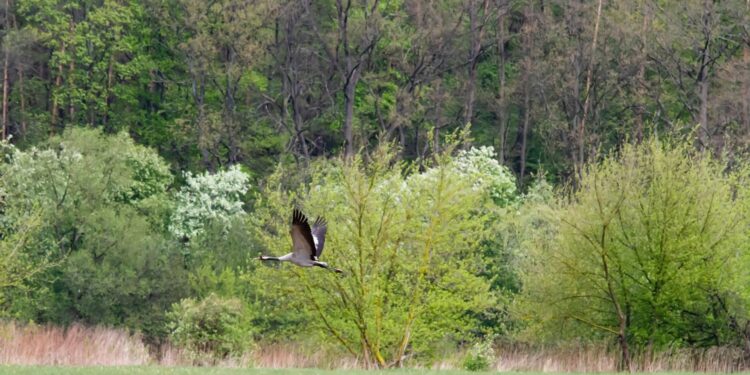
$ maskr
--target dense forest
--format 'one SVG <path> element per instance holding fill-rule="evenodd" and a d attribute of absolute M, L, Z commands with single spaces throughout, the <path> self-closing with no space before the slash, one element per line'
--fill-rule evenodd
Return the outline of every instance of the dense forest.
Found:
<path fill-rule="evenodd" d="M 675 348 L 731 348 L 743 364 L 750 358 L 750 187 L 750 1 L 605 0 L 211 0 L 5 0 L 1 5 L 2 109 L 0 131 L 0 318 L 58 325 L 77 323 L 121 327 L 140 332 L 154 347 L 170 341 L 198 358 L 232 356 L 262 344 L 289 341 L 349 353 L 378 368 L 429 362 L 449 351 L 472 347 L 481 352 L 489 341 L 529 345 L 603 343 L 620 355 L 623 370 L 650 353 Z M 330 224 L 325 259 L 345 270 L 343 277 L 316 269 L 261 265 L 257 255 L 289 252 L 288 224 L 293 206 L 312 216 L 325 216 Z"/>
<path fill-rule="evenodd" d="M 213 171 L 232 164 L 247 165 L 255 180 L 267 174 L 280 158 L 304 163 L 317 156 L 348 154 L 384 141 L 398 142 L 403 159 L 421 160 L 438 150 L 445 133 L 471 122 L 474 144 L 495 146 L 500 163 L 509 166 L 522 184 L 541 169 L 557 180 L 567 180 L 579 164 L 628 141 L 654 134 L 696 132 L 700 147 L 725 150 L 744 150 L 750 125 L 750 55 L 747 1 L 512 1 L 508 0 L 392 1 L 112 1 L 9 0 L 4 3 L 2 136 L 21 146 L 33 145 L 72 126 L 97 127 L 109 133 L 125 130 L 139 143 L 155 148 L 176 170 Z"/>

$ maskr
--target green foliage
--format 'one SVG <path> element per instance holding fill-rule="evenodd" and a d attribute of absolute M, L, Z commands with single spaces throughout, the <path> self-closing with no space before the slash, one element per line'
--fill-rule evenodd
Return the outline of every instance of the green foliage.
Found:
<path fill-rule="evenodd" d="M 494 362 L 496 357 L 493 347 L 493 343 L 491 339 L 488 339 L 476 342 L 465 355 L 463 362 L 463 368 L 469 371 L 487 371 Z"/>
<path fill-rule="evenodd" d="M 166 191 L 171 178 L 166 165 L 152 150 L 137 145 L 125 134 L 107 136 L 97 130 L 71 129 L 63 135 L 49 140 L 50 148 L 24 151 L 15 150 L 7 162 L 0 166 L 0 187 L 6 195 L 2 223 L 14 223 L 31 212 L 40 211 L 41 221 L 29 252 L 39 259 L 49 258 L 55 265 L 27 282 L 32 284 L 25 296 L 14 298 L 9 308 L 17 313 L 22 310 L 27 318 L 65 323 L 75 319 L 90 323 L 117 324 L 145 330 L 149 335 L 162 333 L 164 310 L 186 292 L 186 277 L 178 250 L 163 234 L 163 218 L 168 217 L 169 198 Z"/>
<path fill-rule="evenodd" d="M 473 182 L 460 173 L 449 158 L 441 157 L 438 163 L 423 173 L 404 173 L 404 165 L 394 162 L 391 151 L 382 148 L 365 163 L 358 157 L 350 161 L 339 160 L 314 165 L 310 183 L 291 190 L 274 190 L 279 184 L 272 180 L 267 191 L 260 196 L 251 220 L 254 233 L 269 253 L 280 254 L 289 251 L 287 228 L 289 211 L 294 200 L 304 201 L 308 214 L 324 216 L 330 222 L 323 259 L 345 271 L 343 278 L 319 269 L 301 271 L 290 267 L 272 268 L 263 266 L 250 276 L 286 309 L 291 306 L 300 307 L 309 318 L 307 324 L 336 339 L 340 345 L 382 367 L 400 363 L 408 353 L 425 359 L 438 353 L 431 352 L 437 342 L 457 342 L 471 338 L 471 328 L 476 325 L 476 316 L 493 304 L 494 298 L 485 279 L 473 275 L 479 264 L 478 244 L 487 234 L 484 216 L 472 209 L 490 198 L 487 192 L 474 188 Z"/>
<path fill-rule="evenodd" d="M 36 256 L 28 250 L 34 246 L 33 241 L 40 224 L 40 218 L 34 214 L 23 218 L 10 227 L 0 231 L 0 306 L 5 305 L 5 297 L 7 289 L 16 288 L 22 288 L 25 281 L 31 278 L 36 274 L 44 270 L 49 264 L 46 258 Z"/>
<path fill-rule="evenodd" d="M 199 301 L 189 298 L 185 299 L 173 305 L 172 309 L 168 315 L 169 319 L 170 337 L 173 343 L 185 350 L 187 354 L 196 364 L 211 363 L 224 358 L 242 356 L 251 346 L 251 331 L 247 311 L 240 300 L 232 298 L 227 299 L 219 297 L 214 294 L 210 294 L 205 298 Z"/>
<path fill-rule="evenodd" d="M 519 302 L 519 317 L 529 320 L 528 333 L 538 338 L 557 340 L 573 337 L 593 338 L 619 336 L 632 345 L 662 348 L 668 346 L 706 346 L 733 342 L 740 333 L 731 328 L 736 319 L 744 320 L 745 312 L 733 308 L 748 284 L 738 278 L 748 266 L 748 188 L 745 170 L 727 172 L 725 161 L 704 153 L 695 152 L 689 144 L 651 140 L 639 146 L 626 145 L 619 154 L 585 168 L 579 189 L 568 203 L 552 207 L 537 225 L 537 233 L 527 243 L 529 252 L 523 268 L 523 296 Z"/>

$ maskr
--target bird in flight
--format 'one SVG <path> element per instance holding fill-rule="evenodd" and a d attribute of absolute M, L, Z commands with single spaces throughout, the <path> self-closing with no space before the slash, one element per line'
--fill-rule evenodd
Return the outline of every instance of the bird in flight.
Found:
<path fill-rule="evenodd" d="M 329 266 L 326 262 L 318 261 L 324 247 L 327 224 L 324 218 L 318 217 L 311 227 L 306 216 L 300 210 L 295 208 L 293 211 L 290 233 L 292 240 L 292 252 L 280 257 L 265 256 L 261 255 L 259 259 L 263 261 L 273 261 L 290 262 L 298 266 L 305 267 L 310 267 L 315 266 L 331 270 L 343 274 L 342 270 Z"/>

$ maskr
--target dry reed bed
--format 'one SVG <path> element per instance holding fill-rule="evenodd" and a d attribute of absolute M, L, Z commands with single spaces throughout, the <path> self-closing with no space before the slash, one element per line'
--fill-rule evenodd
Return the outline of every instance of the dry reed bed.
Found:
<path fill-rule="evenodd" d="M 131 335 L 124 331 L 120 330 L 101 327 L 86 327 L 76 324 L 64 329 L 58 327 L 44 326 L 23 326 L 13 323 L 0 324 L 0 364 L 37 365 L 141 365 L 149 363 L 149 354 L 139 335 Z"/>
<path fill-rule="evenodd" d="M 364 364 L 357 358 L 351 356 L 324 350 L 318 350 L 313 353 L 305 350 L 298 345 L 290 344 L 274 344 L 262 346 L 256 349 L 253 354 L 253 362 L 256 367 L 277 369 L 290 368 L 312 368 L 335 369 L 360 369 L 364 368 Z"/>
<path fill-rule="evenodd" d="M 615 350 L 609 350 L 603 345 L 579 345 L 564 347 L 533 348 L 507 345 L 497 348 L 498 355 L 494 368 L 499 371 L 569 372 L 617 372 L 620 359 L 619 353 Z M 730 372 L 747 371 L 750 366 L 741 350 L 734 348 L 717 347 L 706 349 L 674 349 L 651 355 L 644 353 L 635 354 L 632 363 L 633 370 L 640 372 Z"/>
<path fill-rule="evenodd" d="M 20 325 L 12 323 L 0 323 L 0 364 L 85 366 L 90 365 L 133 365 L 156 364 L 167 366 L 184 366 L 190 363 L 180 350 L 165 344 L 155 357 L 150 355 L 140 336 L 118 329 L 73 325 L 65 329 L 51 326 Z M 496 347 L 497 357 L 493 367 L 497 371 L 573 372 L 616 372 L 619 358 L 617 352 L 600 345 L 577 345 L 565 347 L 532 347 L 506 344 Z M 240 358 L 223 360 L 217 363 L 203 364 L 226 367 L 299 368 L 357 369 L 366 366 L 360 359 L 328 350 L 306 350 L 301 345 L 287 344 L 264 345 Z M 649 356 L 641 353 L 634 356 L 634 370 L 647 372 L 673 371 L 706 372 L 730 372 L 746 370 L 750 367 L 741 350 L 730 348 L 713 348 L 704 350 L 672 350 Z M 430 367 L 434 369 L 451 369 L 460 368 L 463 356 L 462 352 L 444 356 Z"/>

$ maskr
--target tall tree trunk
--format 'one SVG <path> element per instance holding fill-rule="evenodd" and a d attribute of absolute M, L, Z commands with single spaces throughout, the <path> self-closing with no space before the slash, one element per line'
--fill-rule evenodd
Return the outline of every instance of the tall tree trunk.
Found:
<path fill-rule="evenodd" d="M 575 48 L 569 48 L 569 53 L 567 57 L 571 63 L 571 70 L 567 75 L 566 80 L 569 84 L 566 90 L 570 92 L 569 98 L 568 111 L 568 116 L 570 120 L 569 136 L 562 139 L 563 144 L 569 145 L 570 159 L 573 163 L 573 168 L 579 180 L 582 177 L 578 168 L 581 163 L 578 161 L 578 127 L 580 123 L 581 113 L 581 84 L 579 84 L 579 79 L 582 75 L 584 70 L 583 64 L 584 54 L 582 46 L 582 42 L 576 42 Z M 581 17 L 580 12 L 581 5 L 580 0 L 571 0 L 566 3 L 565 15 L 566 29 L 567 33 L 566 37 L 573 41 L 578 41 L 582 39 L 579 30 L 578 32 Z M 574 179 L 571 183 L 576 184 L 578 179 Z"/>
<path fill-rule="evenodd" d="M 302 85 L 299 81 L 298 69 L 299 65 L 295 35 L 296 26 L 299 22 L 298 12 L 291 12 L 289 17 L 283 20 L 283 33 L 281 29 L 281 19 L 277 18 L 276 22 L 275 45 L 275 57 L 280 69 L 282 97 L 279 117 L 285 128 L 290 129 L 287 123 L 291 118 L 293 126 L 291 130 L 290 148 L 300 148 L 292 153 L 298 161 L 300 152 L 305 166 L 309 161 L 309 152 L 306 139 L 303 133 L 304 125 L 301 110 L 300 96 L 302 91 Z M 283 34 L 283 40 L 279 39 Z M 279 57 L 283 55 L 283 60 Z"/>
<path fill-rule="evenodd" d="M 344 133 L 345 149 L 345 157 L 348 159 L 352 157 L 354 153 L 353 142 L 353 128 L 354 104 L 356 83 L 358 79 L 358 74 L 357 69 L 352 66 L 351 57 L 347 58 L 346 68 L 347 72 L 350 72 L 345 85 L 344 97 L 345 103 Z"/>
<path fill-rule="evenodd" d="M 639 64 L 637 76 L 637 100 L 635 122 L 636 125 L 634 137 L 635 141 L 640 144 L 642 142 L 644 134 L 644 121 L 646 97 L 646 92 L 645 69 L 647 61 L 647 35 L 650 15 L 650 11 L 647 2 L 644 0 L 641 5 L 643 18 L 640 33 L 640 49 Z"/>
<path fill-rule="evenodd" d="M 354 98 L 356 85 L 358 78 L 358 66 L 353 62 L 354 58 L 350 49 L 348 29 L 349 13 L 351 6 L 351 0 L 336 0 L 339 32 L 339 42 L 343 51 L 344 67 L 344 120 L 343 129 L 345 152 L 345 157 L 348 159 L 352 157 L 354 153 L 353 142 L 353 132 Z"/>
<path fill-rule="evenodd" d="M 210 139 L 211 126 L 207 117 L 206 112 L 204 98 L 205 100 L 205 77 L 200 73 L 198 73 L 192 77 L 192 93 L 198 113 L 197 114 L 196 123 L 198 142 L 198 147 L 201 154 L 203 166 L 210 171 L 214 171 L 215 170 L 210 151 L 211 144 L 213 143 Z"/>
<path fill-rule="evenodd" d="M 743 84 L 743 96 L 742 100 L 743 112 L 743 123 L 745 132 L 750 133 L 750 25 L 750 0 L 746 0 L 746 10 L 744 18 L 744 22 L 746 29 L 743 50 L 743 69 L 745 73 L 745 78 Z"/>
<path fill-rule="evenodd" d="M 523 184 L 525 173 L 527 157 L 527 141 L 530 124 L 530 111 L 531 109 L 529 84 L 527 83 L 524 88 L 524 117 L 522 131 L 522 135 L 520 157 L 520 167 L 519 180 L 518 182 L 521 187 Z"/>
<path fill-rule="evenodd" d="M 18 73 L 19 101 L 20 109 L 19 118 L 20 116 L 20 132 L 21 136 L 25 138 L 27 131 L 25 100 L 24 79 L 24 73 L 23 69 L 19 66 Z"/>
<path fill-rule="evenodd" d="M 527 151 L 527 141 L 530 124 L 531 101 L 530 99 L 531 91 L 530 87 L 532 83 L 530 78 L 531 74 L 533 43 L 534 24 L 533 15 L 533 4 L 529 3 L 525 9 L 525 23 L 523 27 L 523 45 L 524 55 L 522 64 L 524 85 L 523 90 L 524 99 L 523 100 L 523 110 L 524 114 L 523 123 L 520 136 L 521 138 L 520 163 L 518 184 L 522 187 L 526 171 Z"/>
<path fill-rule="evenodd" d="M 239 160 L 241 147 L 238 140 L 239 136 L 238 120 L 236 114 L 236 100 L 235 96 L 236 92 L 236 80 L 232 75 L 236 60 L 236 55 L 231 46 L 224 46 L 225 66 L 225 71 L 224 108 L 225 112 L 224 117 L 224 129 L 222 136 L 226 137 L 228 152 L 228 162 L 235 165 Z M 243 74 L 240 70 L 239 75 Z"/>
<path fill-rule="evenodd" d="M 598 238 L 600 252 L 599 255 L 602 268 L 602 275 L 606 284 L 606 292 L 617 316 L 618 324 L 617 336 L 621 351 L 621 362 L 619 366 L 620 370 L 631 371 L 631 361 L 629 347 L 627 339 L 628 329 L 628 319 L 622 306 L 622 302 L 615 291 L 614 278 L 610 269 L 607 241 L 607 226 L 605 226 Z"/>
<path fill-rule="evenodd" d="M 9 68 L 9 51 L 7 50 L 8 46 L 4 46 L 5 52 L 3 67 L 3 78 L 2 119 L 2 128 L 0 132 L 0 140 L 6 140 L 8 131 L 8 94 L 9 76 L 8 72 Z"/>
<path fill-rule="evenodd" d="M 435 107 L 434 114 L 435 112 L 433 133 L 432 135 L 433 139 L 433 154 L 437 155 L 441 152 L 440 137 L 440 130 L 442 126 L 443 122 L 443 91 L 442 82 L 438 82 L 434 90 L 436 94 Z"/>
<path fill-rule="evenodd" d="M 469 69 L 467 82 L 465 112 L 464 121 L 464 125 L 472 122 L 475 102 L 476 82 L 478 66 L 478 58 L 481 51 L 481 44 L 483 37 L 484 23 L 479 20 L 480 15 L 477 6 L 477 0 L 469 0 L 469 10 L 471 43 L 470 47 L 468 65 Z M 489 4 L 489 0 L 484 0 L 482 3 L 483 10 L 482 15 L 486 15 Z"/>
<path fill-rule="evenodd" d="M 291 115 L 294 126 L 295 137 L 302 153 L 305 163 L 309 163 L 310 155 L 306 139 L 304 133 L 304 121 L 302 115 L 301 99 L 302 89 L 297 77 L 297 71 L 298 59 L 295 55 L 293 44 L 290 34 L 294 30 L 294 26 L 290 21 L 286 28 L 286 46 L 285 73 L 284 86 L 287 92 L 291 106 Z M 289 111 L 285 99 L 284 104 L 285 111 Z"/>
<path fill-rule="evenodd" d="M 587 71 L 584 93 L 585 98 L 584 100 L 583 111 L 579 126 L 579 130 L 578 169 L 580 174 L 584 163 L 585 149 L 585 137 L 586 121 L 588 116 L 591 98 L 591 92 L 590 94 L 593 76 L 593 71 L 596 60 L 595 60 L 597 44 L 601 15 L 603 0 L 599 0 L 598 3 L 596 16 L 595 20 L 594 31 L 592 42 L 590 62 Z"/>
<path fill-rule="evenodd" d="M 632 371 L 631 366 L 631 357 L 630 352 L 629 345 L 627 341 L 626 330 L 627 327 L 625 318 L 624 317 L 618 317 L 619 323 L 619 328 L 618 341 L 620 345 L 621 351 L 621 362 L 619 366 L 621 370 Z"/>
<path fill-rule="evenodd" d="M 6 140 L 8 131 L 8 96 L 9 76 L 8 72 L 9 68 L 9 56 L 10 52 L 8 46 L 4 44 L 3 48 L 4 52 L 3 75 L 2 122 L 2 128 L 0 132 L 0 140 Z M 10 11 L 10 0 L 5 0 L 5 20 L 4 24 L 5 32 L 6 36 L 10 26 L 9 9 Z"/>
<path fill-rule="evenodd" d="M 58 100 L 60 89 L 62 85 L 62 80 L 64 69 L 63 65 L 62 60 L 58 64 L 57 71 L 57 75 L 55 79 L 54 88 L 52 91 L 51 119 L 50 128 L 50 135 L 54 135 L 56 133 L 56 129 L 58 120 L 59 110 L 59 104 Z M 60 56 L 64 56 L 66 49 L 66 43 L 64 39 L 61 43 Z"/>
<path fill-rule="evenodd" d="M 75 91 L 74 89 L 75 81 L 74 77 L 75 73 L 75 49 L 72 49 L 70 62 L 68 68 L 68 80 L 69 102 L 69 120 L 75 123 L 75 106 L 73 94 Z M 73 39 L 75 36 L 75 32 L 76 26 L 73 15 L 70 21 L 70 34 Z"/>
<path fill-rule="evenodd" d="M 301 150 L 306 163 L 310 160 L 310 155 L 306 140 L 304 134 L 304 123 L 299 106 L 297 102 L 299 98 L 293 98 L 292 107 L 294 127 Z"/>
<path fill-rule="evenodd" d="M 498 74 L 499 82 L 497 107 L 498 123 L 498 157 L 500 164 L 504 164 L 505 160 L 505 150 L 507 133 L 506 106 L 506 83 L 505 60 L 505 47 L 504 49 L 506 28 L 505 23 L 505 10 L 501 5 L 498 10 L 497 40 L 496 40 L 498 52 Z"/>
<path fill-rule="evenodd" d="M 702 150 L 710 145 L 708 122 L 708 100 L 710 53 L 711 30 L 712 4 L 712 0 L 704 0 L 703 27 L 704 44 L 701 55 L 701 65 L 698 74 L 698 95 L 700 103 L 698 120 L 700 127 L 698 138 L 699 140 L 699 146 Z"/>
<path fill-rule="evenodd" d="M 109 118 L 110 106 L 112 102 L 112 90 L 114 82 L 114 54 L 110 57 L 109 66 L 108 64 L 107 82 L 105 103 L 105 107 L 103 116 L 102 121 L 105 128 L 107 128 L 109 124 Z M 94 125 L 92 116 L 92 121 L 91 126 L 95 126 Z"/>

